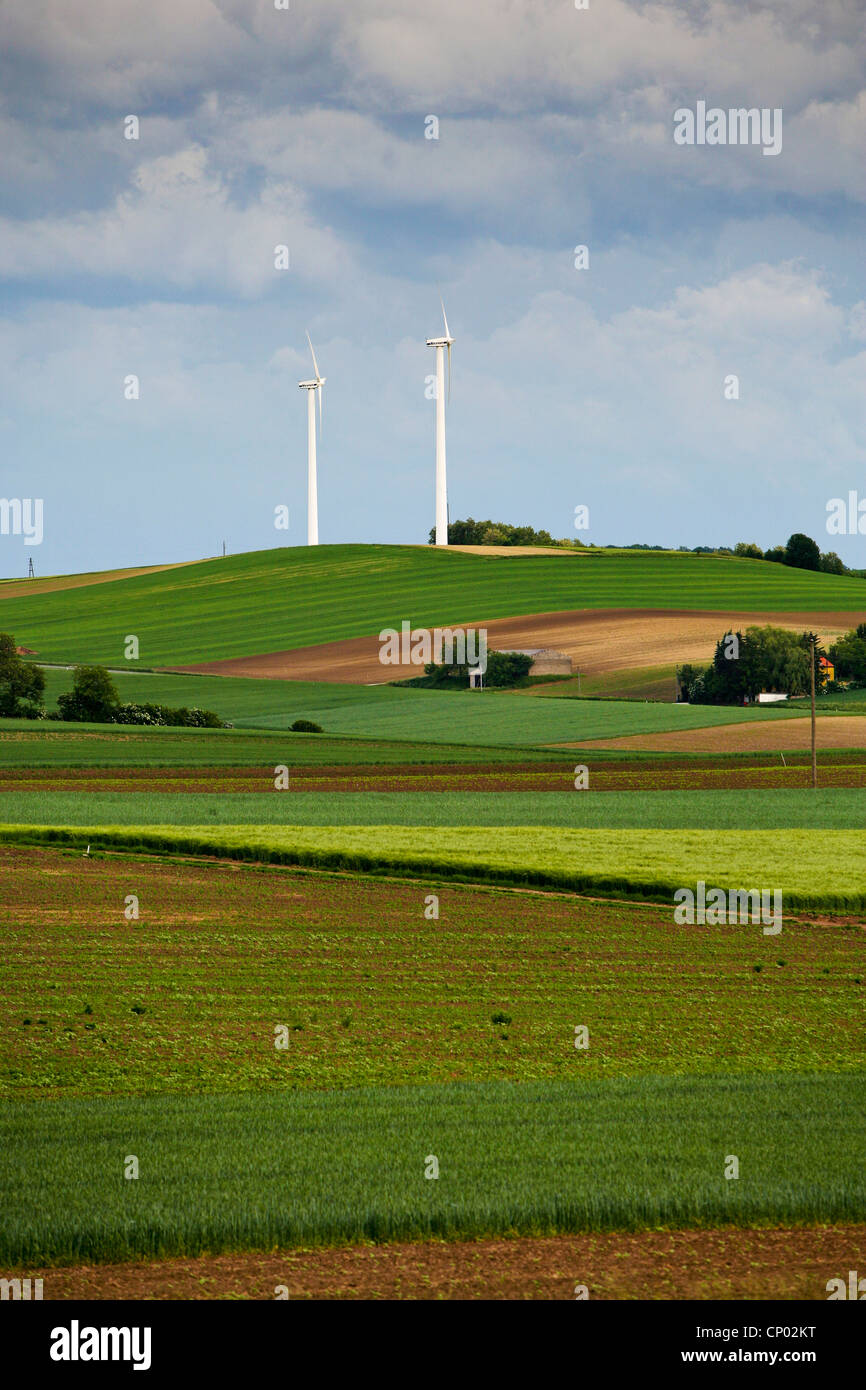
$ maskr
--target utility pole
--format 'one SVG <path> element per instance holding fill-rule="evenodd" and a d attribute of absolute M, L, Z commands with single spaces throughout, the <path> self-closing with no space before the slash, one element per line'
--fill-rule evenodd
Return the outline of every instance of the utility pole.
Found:
<path fill-rule="evenodd" d="M 32 557 L 29 558 L 28 578 L 35 578 L 35 574 Z"/>
<path fill-rule="evenodd" d="M 818 639 L 816 634 L 810 632 L 809 636 L 810 648 L 810 680 L 811 702 L 811 746 L 812 768 L 812 788 L 817 789 L 816 733 L 815 677 L 816 652 Z"/>
<path fill-rule="evenodd" d="M 226 543 L 224 539 L 223 544 L 223 551 L 222 549 L 223 558 L 225 558 L 226 554 Z"/>

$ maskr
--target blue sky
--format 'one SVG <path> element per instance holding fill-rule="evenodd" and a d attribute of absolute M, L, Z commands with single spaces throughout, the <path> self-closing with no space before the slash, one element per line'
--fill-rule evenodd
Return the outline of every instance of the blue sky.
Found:
<path fill-rule="evenodd" d="M 51 573 L 176 560 L 305 541 L 306 414 L 297 381 L 310 374 L 304 333 L 309 328 L 327 384 L 319 464 L 321 541 L 424 542 L 433 520 L 433 403 L 424 397 L 442 289 L 455 342 L 448 424 L 450 514 L 492 517 L 573 535 L 574 507 L 587 504 L 595 543 L 773 544 L 802 529 L 854 566 L 866 566 L 866 537 L 825 534 L 826 501 L 866 487 L 866 274 L 862 255 L 866 190 L 866 51 L 859 0 L 687 3 L 528 1 L 292 0 L 287 12 L 268 0 L 32 0 L 0 16 L 0 294 L 0 437 L 3 497 L 44 499 L 43 544 L 0 534 L 0 574 Z M 715 107 L 782 108 L 783 149 L 775 158 L 752 146 L 676 146 L 673 112 L 703 100 Z M 291 269 L 274 270 L 275 245 L 289 245 Z M 290 532 L 274 530 L 274 508 L 289 505 Z M 124 400 L 126 375 L 140 377 L 140 400 Z M 139 140 L 123 138 L 127 115 L 139 117 Z M 589 269 L 574 269 L 577 244 L 589 246 Z M 739 376 L 739 400 L 724 397 L 727 375 Z M 439 140 L 424 138 L 428 115 L 439 118 Z"/>

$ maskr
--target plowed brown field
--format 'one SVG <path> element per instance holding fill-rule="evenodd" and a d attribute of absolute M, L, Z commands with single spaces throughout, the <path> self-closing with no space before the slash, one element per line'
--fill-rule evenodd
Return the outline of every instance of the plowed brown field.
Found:
<path fill-rule="evenodd" d="M 814 628 L 827 646 L 838 635 L 855 627 L 859 616 L 850 612 L 752 613 L 716 611 L 607 609 L 557 612 L 471 623 L 471 628 L 485 628 L 490 649 L 551 648 L 568 653 L 582 673 L 591 675 L 710 660 L 717 641 L 728 631 L 768 624 L 800 631 Z M 266 654 L 166 669 L 198 673 L 292 680 L 316 680 L 362 684 L 380 683 L 419 675 L 418 666 L 383 666 L 379 660 L 379 636 L 369 636 Z"/>
<path fill-rule="evenodd" d="M 290 1299 L 467 1299 L 496 1300 L 575 1299 L 576 1285 L 584 1285 L 591 1299 L 786 1299 L 825 1300 L 827 1281 L 866 1265 L 866 1225 L 844 1227 L 583 1234 L 563 1237 L 503 1239 L 453 1243 L 437 1242 L 225 1255 L 144 1263 L 49 1269 L 27 1272 L 43 1279 L 45 1300 L 88 1299 L 157 1300 L 274 1299 L 276 1289 L 287 1289 Z"/>

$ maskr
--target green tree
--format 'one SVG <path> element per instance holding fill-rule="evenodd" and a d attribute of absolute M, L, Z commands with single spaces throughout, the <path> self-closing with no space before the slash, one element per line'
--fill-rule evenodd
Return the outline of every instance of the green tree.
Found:
<path fill-rule="evenodd" d="M 15 640 L 10 634 L 0 633 L 0 716 L 33 718 L 38 716 L 42 708 L 45 679 L 43 671 L 38 667 L 22 660 L 17 651 Z"/>
<path fill-rule="evenodd" d="M 830 648 L 830 658 L 835 666 L 837 679 L 866 682 L 866 624 L 860 624 L 856 629 L 847 633 Z"/>
<path fill-rule="evenodd" d="M 821 553 L 820 562 L 820 568 L 822 571 L 839 575 L 843 575 L 847 573 L 847 569 L 840 557 L 834 552 Z"/>
<path fill-rule="evenodd" d="M 794 533 L 789 537 L 785 549 L 785 563 L 790 566 L 803 569 L 816 571 L 820 569 L 821 555 L 820 549 L 814 540 L 802 533 Z"/>
<path fill-rule="evenodd" d="M 58 697 L 58 708 L 64 721 L 111 722 L 120 705 L 120 699 L 109 672 L 102 666 L 77 666 L 73 673 L 73 690 Z"/>
<path fill-rule="evenodd" d="M 733 553 L 737 556 L 760 559 L 764 558 L 763 551 L 754 543 L 739 542 L 735 545 Z"/>
<path fill-rule="evenodd" d="M 688 688 L 688 698 L 692 703 L 731 704 L 755 700 L 759 693 L 766 690 L 796 695 L 805 693 L 809 688 L 809 645 L 807 636 L 771 626 L 752 626 L 745 631 L 725 635 L 717 644 L 712 665 L 702 672 L 695 673 L 695 667 L 680 667 L 681 688 Z"/>

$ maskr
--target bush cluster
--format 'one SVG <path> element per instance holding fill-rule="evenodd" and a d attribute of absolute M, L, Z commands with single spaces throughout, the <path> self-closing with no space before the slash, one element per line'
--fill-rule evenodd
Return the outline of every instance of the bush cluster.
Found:
<path fill-rule="evenodd" d="M 224 728 L 223 721 L 214 712 L 196 707 L 173 707 L 150 703 L 141 704 L 129 703 L 120 703 L 110 717 L 109 722 L 121 724 L 155 725 L 159 726 Z"/>

